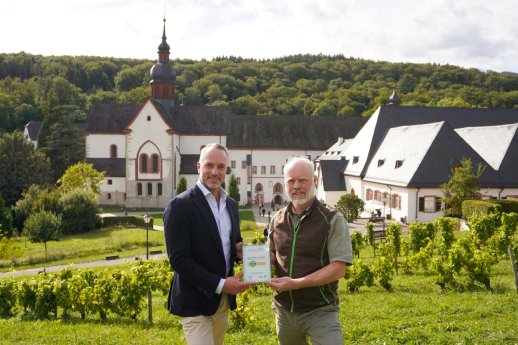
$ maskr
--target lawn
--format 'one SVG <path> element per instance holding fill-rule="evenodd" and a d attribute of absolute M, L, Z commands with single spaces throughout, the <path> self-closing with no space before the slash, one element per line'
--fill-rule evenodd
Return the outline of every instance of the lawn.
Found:
<path fill-rule="evenodd" d="M 481 287 L 469 292 L 441 292 L 427 273 L 408 275 L 400 274 L 393 280 L 394 292 L 388 292 L 381 287 L 361 288 L 359 293 L 352 293 L 347 290 L 345 280 L 340 280 L 340 317 L 344 333 L 344 344 L 518 344 L 518 295 L 515 290 L 508 261 L 503 261 L 496 267 L 492 280 L 496 291 L 490 294 Z M 153 324 L 149 326 L 145 307 L 136 321 L 109 314 L 107 321 L 102 321 L 95 315 L 82 320 L 74 313 L 69 318 L 44 321 L 37 321 L 19 311 L 14 318 L 0 319 L 0 344 L 160 344 L 185 344 L 179 320 L 176 316 L 169 315 L 165 307 L 166 298 L 156 292 L 153 296 Z M 231 325 L 227 334 L 225 344 L 237 345 L 246 344 L 277 344 L 273 314 L 270 307 L 272 291 L 261 285 L 251 296 L 247 306 L 254 319 L 243 329 L 236 329 Z M 127 269 L 126 265 L 118 269 Z"/>
<path fill-rule="evenodd" d="M 145 253 L 146 243 L 146 236 L 145 229 L 137 228 L 104 228 L 83 234 L 64 236 L 58 241 L 51 241 L 47 243 L 47 258 L 45 258 L 44 245 L 40 243 L 33 243 L 25 237 L 17 237 L 17 244 L 22 250 L 23 256 L 12 261 L 0 261 L 0 272 L 5 272 L 13 268 L 18 270 L 37 267 L 84 262 L 104 259 L 108 255 L 118 255 L 122 257 L 131 257 Z M 242 235 L 245 241 L 249 243 L 262 233 L 262 229 L 256 225 L 253 212 L 249 210 L 240 210 Z M 164 235 L 162 231 L 150 230 L 149 235 L 150 250 L 161 250 L 165 253 Z M 156 226 L 162 224 L 162 214 L 152 214 Z"/>
<path fill-rule="evenodd" d="M 509 260 L 507 259 L 495 266 L 491 278 L 492 292 L 487 292 L 483 286 L 475 286 L 464 292 L 449 291 L 441 292 L 430 272 L 420 271 L 413 274 L 398 273 L 392 281 L 393 291 L 389 292 L 377 285 L 370 287 L 361 287 L 359 293 L 349 292 L 344 279 L 339 282 L 340 317 L 344 333 L 344 344 L 518 344 L 518 294 L 515 287 Z M 108 314 L 108 320 L 102 321 L 96 316 L 90 315 L 83 321 L 74 312 L 69 318 L 43 321 L 37 320 L 19 309 L 13 318 L 0 319 L 0 344 L 152 344 L 156 343 L 185 344 L 178 318 L 169 314 L 165 308 L 166 298 L 159 293 L 153 293 L 153 325 L 148 324 L 145 307 L 136 321 Z M 144 229 L 104 229 L 80 236 L 68 237 L 58 242 L 49 242 L 49 251 L 55 246 L 55 253 L 65 253 L 70 256 L 83 252 L 84 258 L 70 260 L 77 261 L 114 251 L 122 256 L 137 251 L 143 253 L 145 237 Z M 253 292 L 247 305 L 252 319 L 242 330 L 231 325 L 224 344 L 277 344 L 271 301 L 272 291 L 262 284 Z M 262 235 L 262 228 L 256 226 L 252 211 L 240 210 L 242 234 L 246 242 Z M 163 232 L 150 230 L 150 238 L 157 248 L 163 248 Z M 43 244 L 22 243 L 33 256 L 43 253 Z M 364 263 L 371 262 L 373 254 L 369 247 L 361 250 L 361 258 Z M 109 268 L 109 270 L 125 270 L 129 268 L 128 264 Z M 466 236 L 465 232 L 456 232 L 456 236 Z M 88 254 L 95 250 L 108 252 Z M 29 278 L 17 277 L 17 281 Z"/>

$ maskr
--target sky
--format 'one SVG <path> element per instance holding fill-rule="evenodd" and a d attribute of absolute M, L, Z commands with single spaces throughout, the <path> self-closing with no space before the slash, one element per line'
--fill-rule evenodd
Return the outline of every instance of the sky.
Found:
<path fill-rule="evenodd" d="M 0 0 L 0 53 L 13 53 L 22 52 L 45 55 L 85 55 L 155 60 L 161 39 L 165 15 L 167 41 L 171 47 L 171 59 L 209 59 L 224 56 L 239 56 L 244 58 L 263 59 L 275 58 L 296 54 L 342 55 L 349 57 L 379 61 L 447 64 L 483 70 L 518 72 L 518 2 L 513 0 L 288 0 L 58 0 Z"/>

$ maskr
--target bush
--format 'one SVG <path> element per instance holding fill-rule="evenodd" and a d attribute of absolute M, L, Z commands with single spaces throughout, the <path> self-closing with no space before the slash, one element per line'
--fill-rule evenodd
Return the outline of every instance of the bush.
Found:
<path fill-rule="evenodd" d="M 364 239 L 362 235 L 359 231 L 355 231 L 351 234 L 351 238 L 353 253 L 354 255 L 359 258 L 360 256 L 360 250 L 362 245 L 364 241 Z"/>
<path fill-rule="evenodd" d="M 346 220 L 350 223 L 355 221 L 359 216 L 364 207 L 364 202 L 357 196 L 353 194 L 346 194 L 341 196 L 339 200 L 335 206 L 344 216 Z"/>
<path fill-rule="evenodd" d="M 502 206 L 491 201 L 479 200 L 465 200 L 462 204 L 462 215 L 464 219 L 469 220 L 472 216 L 477 215 L 484 215 L 492 213 L 502 213 Z"/>
<path fill-rule="evenodd" d="M 62 223 L 63 234 L 74 234 L 87 232 L 94 229 L 98 223 L 98 219 L 99 207 L 98 207 L 95 195 L 91 191 L 87 191 L 80 189 L 74 189 L 61 196 L 60 200 L 63 208 Z"/>
<path fill-rule="evenodd" d="M 114 217 L 107 217 L 103 218 L 102 223 L 103 227 L 114 227 L 118 226 L 123 227 L 132 227 L 145 228 L 146 226 L 145 222 L 143 217 L 139 216 L 118 216 Z M 152 229 L 153 227 L 153 218 L 150 218 L 149 228 Z"/>
<path fill-rule="evenodd" d="M 20 257 L 23 256 L 23 252 L 21 248 L 17 245 L 14 239 L 9 239 L 5 237 L 2 237 L 0 233 L 0 260 L 12 260 Z"/>
<path fill-rule="evenodd" d="M 499 199 L 497 200 L 493 200 L 494 203 L 501 206 L 501 212 L 506 213 L 518 213 L 518 200 L 514 199 Z"/>
<path fill-rule="evenodd" d="M 426 246 L 429 241 L 433 241 L 435 234 L 435 228 L 432 223 L 424 223 L 417 222 L 410 224 L 409 228 L 410 238 L 410 242 L 411 248 L 414 254 L 419 253 L 420 249 Z"/>
<path fill-rule="evenodd" d="M 0 279 L 0 317 L 8 317 L 12 315 L 12 309 L 16 306 L 17 298 L 16 285 L 13 279 L 12 278 L 8 279 Z"/>

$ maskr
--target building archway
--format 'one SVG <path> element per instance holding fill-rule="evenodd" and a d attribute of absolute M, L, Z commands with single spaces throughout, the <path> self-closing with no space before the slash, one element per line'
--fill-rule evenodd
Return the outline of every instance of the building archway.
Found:
<path fill-rule="evenodd" d="M 264 203 L 264 195 L 263 186 L 261 183 L 257 183 L 255 186 L 255 202 L 259 205 L 263 205 Z"/>
<path fill-rule="evenodd" d="M 284 202 L 283 187 L 281 183 L 275 183 L 273 187 L 272 206 L 276 205 L 280 205 Z"/>

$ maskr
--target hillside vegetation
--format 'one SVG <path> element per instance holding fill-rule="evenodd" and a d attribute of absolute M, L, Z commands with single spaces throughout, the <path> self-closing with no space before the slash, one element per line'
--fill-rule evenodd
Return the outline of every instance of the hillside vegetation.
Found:
<path fill-rule="evenodd" d="M 270 60 L 257 60 L 228 57 L 197 61 L 185 59 L 172 61 L 176 74 L 177 104 L 192 105 L 230 105 L 236 114 L 263 115 L 352 116 L 369 116 L 381 104 L 387 103 L 390 95 L 396 86 L 403 105 L 487 107 L 510 108 L 518 106 L 518 75 L 514 73 L 501 73 L 462 68 L 450 65 L 378 62 L 338 56 L 308 55 L 297 55 Z M 40 56 L 22 52 L 14 54 L 0 54 L 0 132 L 21 129 L 30 120 L 43 120 L 64 105 L 75 121 L 81 121 L 91 104 L 100 103 L 140 104 L 150 96 L 149 72 L 154 62 L 150 60 L 79 56 Z"/>

